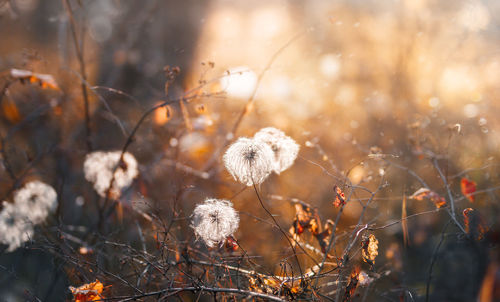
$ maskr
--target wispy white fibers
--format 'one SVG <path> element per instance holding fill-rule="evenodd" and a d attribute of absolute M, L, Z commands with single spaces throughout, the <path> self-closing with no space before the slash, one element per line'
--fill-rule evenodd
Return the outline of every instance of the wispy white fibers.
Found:
<path fill-rule="evenodd" d="M 274 153 L 274 166 L 273 171 L 279 174 L 283 171 L 289 168 L 294 162 L 298 154 L 299 150 L 299 145 L 290 137 L 280 130 L 272 127 L 268 127 L 260 130 L 253 136 L 255 140 L 264 142 L 269 145 Z"/>
<path fill-rule="evenodd" d="M 84 164 L 84 173 L 86 179 L 94 184 L 94 188 L 100 196 L 105 197 L 107 191 L 113 177 L 113 171 L 120 159 L 121 151 L 106 152 L 98 151 L 87 155 Z M 112 196 L 119 196 L 122 189 L 129 186 L 138 174 L 138 165 L 134 156 L 128 152 L 125 152 L 123 158 L 124 164 L 120 165 L 116 170 L 112 188 L 110 192 Z"/>
<path fill-rule="evenodd" d="M 202 239 L 208 247 L 212 247 L 222 242 L 236 231 L 239 225 L 239 215 L 234 209 L 232 204 L 230 201 L 217 199 L 206 199 L 203 204 L 198 204 L 195 208 L 192 215 L 192 221 L 191 226 L 194 230 L 196 237 Z"/>
<path fill-rule="evenodd" d="M 58 204 L 56 191 L 49 185 L 39 181 L 27 182 L 24 187 L 14 193 L 14 203 L 3 202 L 3 208 L 0 214 L 0 243 L 8 246 L 7 252 L 13 251 L 18 248 L 32 237 L 34 233 L 34 226 L 45 221 L 48 215 L 52 213 L 56 210 Z"/>
<path fill-rule="evenodd" d="M 10 252 L 15 250 L 20 247 L 23 243 L 27 241 L 33 236 L 34 232 L 33 225 L 24 214 L 27 214 L 22 212 L 17 208 L 15 204 L 4 202 L 3 203 L 3 208 L 0 214 L 0 243 L 8 246 L 7 251 Z"/>
<path fill-rule="evenodd" d="M 223 160 L 226 168 L 233 177 L 236 180 L 248 186 L 262 183 L 272 171 L 274 167 L 274 155 L 270 146 L 264 142 L 242 137 L 232 144 L 226 151 L 223 157 Z"/>
<path fill-rule="evenodd" d="M 33 181 L 28 183 L 21 189 L 14 193 L 14 204 L 18 210 L 26 216 L 31 223 L 37 224 L 44 221 L 49 213 L 53 213 L 57 207 L 57 192 L 49 185 L 39 181 Z"/>

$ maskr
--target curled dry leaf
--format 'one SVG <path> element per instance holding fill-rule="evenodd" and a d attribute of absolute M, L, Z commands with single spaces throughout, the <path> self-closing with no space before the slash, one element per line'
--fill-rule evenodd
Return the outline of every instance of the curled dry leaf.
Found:
<path fill-rule="evenodd" d="M 333 203 L 334 206 L 336 207 L 340 207 L 344 205 L 345 205 L 345 195 L 340 188 L 336 185 L 333 188 L 335 196 Z"/>
<path fill-rule="evenodd" d="M 378 254 L 378 241 L 374 235 L 370 233 L 370 235 L 364 238 L 361 243 L 362 245 L 362 256 L 364 261 L 369 264 L 373 266 L 375 263 L 375 259 Z"/>
<path fill-rule="evenodd" d="M 298 236 L 302 234 L 304 230 L 310 227 L 311 227 L 311 221 L 313 220 L 314 216 L 312 212 L 311 208 L 301 204 L 295 204 L 296 215 L 293 223 L 292 226 L 289 231 L 295 240 L 298 240 Z"/>
<path fill-rule="evenodd" d="M 313 233 L 313 235 L 317 240 L 320 246 L 323 253 L 326 253 L 326 250 L 328 246 L 329 240 L 331 233 L 331 228 L 334 224 L 332 220 L 327 220 L 323 231 L 321 232 Z"/>
<path fill-rule="evenodd" d="M 490 230 L 484 218 L 480 215 L 478 211 L 472 208 L 467 208 L 463 210 L 465 230 L 471 237 L 477 240 L 482 240 L 487 232 Z"/>
<path fill-rule="evenodd" d="M 96 279 L 96 281 L 91 283 L 85 284 L 77 288 L 70 286 L 69 288 L 73 295 L 73 302 L 83 302 L 96 301 L 100 301 L 105 298 L 102 295 L 103 285 L 100 281 Z"/>
<path fill-rule="evenodd" d="M 58 86 L 52 75 L 46 74 L 42 74 L 34 73 L 30 71 L 26 70 L 14 69 L 10 69 L 10 75 L 11 77 L 18 80 L 22 83 L 28 82 L 29 83 L 37 83 L 44 89 L 48 88 L 52 89 L 59 90 Z"/>
<path fill-rule="evenodd" d="M 440 196 L 439 194 L 426 188 L 420 188 L 420 189 L 416 191 L 413 195 L 410 196 L 411 199 L 419 200 L 420 201 L 426 198 L 433 202 L 435 204 L 436 208 L 441 208 L 446 206 L 447 204 L 445 198 Z"/>
<path fill-rule="evenodd" d="M 295 241 L 299 241 L 299 236 L 307 229 L 317 240 L 322 252 L 325 253 L 329 241 L 329 237 L 331 233 L 331 226 L 333 226 L 333 221 L 327 220 L 323 229 L 321 226 L 321 222 L 318 214 L 309 207 L 305 205 L 301 204 L 295 204 L 296 213 L 296 217 L 289 231 Z"/>
<path fill-rule="evenodd" d="M 474 194 L 476 191 L 476 182 L 469 180 L 466 178 L 462 178 L 461 181 L 461 191 L 464 196 L 471 202 L 475 202 L 475 198 Z"/>
<path fill-rule="evenodd" d="M 346 288 L 346 290 L 342 300 L 342 302 L 345 302 L 350 301 L 354 294 L 357 287 L 358 287 L 360 270 L 359 266 L 355 266 L 351 272 L 349 282 Z"/>

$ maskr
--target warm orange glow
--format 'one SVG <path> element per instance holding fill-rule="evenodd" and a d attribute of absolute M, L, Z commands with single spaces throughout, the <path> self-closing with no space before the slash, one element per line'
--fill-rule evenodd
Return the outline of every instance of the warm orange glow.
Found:
<path fill-rule="evenodd" d="M 104 287 L 102 283 L 98 279 L 97 281 L 87 284 L 85 284 L 77 288 L 71 286 L 69 287 L 73 295 L 73 302 L 82 302 L 99 301 L 105 298 L 101 295 Z"/>

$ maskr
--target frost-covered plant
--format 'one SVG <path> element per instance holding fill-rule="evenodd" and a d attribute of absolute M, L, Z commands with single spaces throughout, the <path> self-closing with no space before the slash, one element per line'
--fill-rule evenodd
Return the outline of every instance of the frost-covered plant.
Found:
<path fill-rule="evenodd" d="M 233 177 L 236 180 L 248 186 L 262 183 L 272 171 L 274 167 L 274 154 L 270 146 L 262 141 L 241 137 L 228 148 L 223 156 L 223 160 L 226 168 Z"/>
<path fill-rule="evenodd" d="M 27 241 L 33 236 L 34 232 L 33 225 L 24 214 L 24 213 L 19 210 L 15 204 L 10 203 L 3 201 L 3 208 L 0 214 L 0 243 L 4 244 L 8 246 L 7 251 L 11 252 L 15 250 L 20 247 L 23 243 Z"/>
<path fill-rule="evenodd" d="M 100 195 L 104 198 L 113 178 L 113 171 L 119 162 L 121 154 L 121 151 L 106 152 L 96 151 L 87 155 L 84 164 L 84 170 L 85 178 L 90 182 L 92 182 L 96 191 Z M 138 174 L 138 165 L 134 156 L 128 152 L 125 152 L 123 156 L 123 163 L 115 170 L 113 185 L 110 191 L 112 196 L 119 196 L 122 189 L 129 186 Z"/>
<path fill-rule="evenodd" d="M 53 213 L 57 207 L 57 192 L 49 185 L 39 181 L 33 181 L 28 183 L 21 189 L 14 193 L 14 204 L 18 211 L 34 224 L 40 223 L 44 221 L 49 213 Z"/>
<path fill-rule="evenodd" d="M 262 141 L 269 145 L 274 153 L 274 166 L 273 171 L 278 174 L 289 168 L 294 162 L 298 154 L 299 150 L 299 146 L 292 138 L 288 136 L 282 131 L 278 129 L 270 127 L 260 129 L 254 136 L 254 140 Z"/>
<path fill-rule="evenodd" d="M 192 215 L 192 221 L 191 226 L 194 230 L 196 237 L 203 240 L 207 246 L 212 247 L 222 242 L 236 231 L 239 225 L 239 215 L 234 209 L 232 204 L 230 201 L 217 199 L 206 199 L 202 204 L 198 204 L 195 208 Z"/>

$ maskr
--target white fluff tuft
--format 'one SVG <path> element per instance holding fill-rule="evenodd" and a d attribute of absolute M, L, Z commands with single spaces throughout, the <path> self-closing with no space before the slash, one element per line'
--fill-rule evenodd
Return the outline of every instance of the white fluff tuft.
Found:
<path fill-rule="evenodd" d="M 196 206 L 193 212 L 191 226 L 194 230 L 196 237 L 203 240 L 208 247 L 212 247 L 222 242 L 236 231 L 239 225 L 239 215 L 234 209 L 232 204 L 230 201 L 217 199 L 206 199 L 203 203 Z"/>
<path fill-rule="evenodd" d="M 273 171 L 278 174 L 289 168 L 294 162 L 297 157 L 299 150 L 299 146 L 292 138 L 288 136 L 282 131 L 278 129 L 270 127 L 260 129 L 254 136 L 255 140 L 264 142 L 269 145 L 274 153 L 274 166 Z"/>
<path fill-rule="evenodd" d="M 53 213 L 56 209 L 58 204 L 56 191 L 49 185 L 39 181 L 33 181 L 28 183 L 21 189 L 14 193 L 14 203 L 19 212 L 34 224 L 38 224 L 44 221 L 49 213 Z"/>
<path fill-rule="evenodd" d="M 223 160 L 226 168 L 233 177 L 236 180 L 248 186 L 256 185 L 262 183 L 272 171 L 274 167 L 274 155 L 271 147 L 264 142 L 242 137 L 240 138 L 229 147 L 223 157 Z"/>
<path fill-rule="evenodd" d="M 121 151 L 106 152 L 99 151 L 87 154 L 84 164 L 84 173 L 86 179 L 94 184 L 94 188 L 100 196 L 105 197 L 113 176 L 113 171 L 118 163 L 121 155 Z M 138 174 L 138 165 L 134 156 L 128 152 L 125 152 L 123 158 L 124 165 L 119 166 L 114 173 L 114 177 L 113 186 L 110 192 L 112 196 L 119 196 L 122 189 L 129 186 Z"/>
<path fill-rule="evenodd" d="M 27 241 L 33 236 L 34 232 L 33 225 L 23 213 L 12 203 L 8 203 L 4 201 L 3 204 L 3 208 L 0 214 L 0 243 L 4 244 L 8 246 L 7 251 L 11 252 L 22 246 L 23 243 Z"/>

